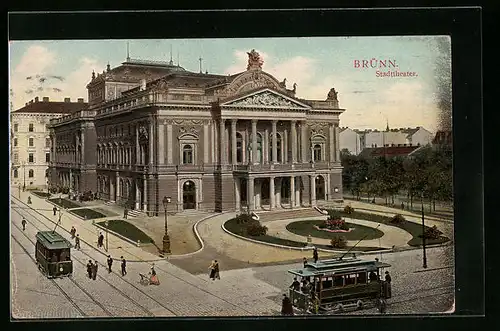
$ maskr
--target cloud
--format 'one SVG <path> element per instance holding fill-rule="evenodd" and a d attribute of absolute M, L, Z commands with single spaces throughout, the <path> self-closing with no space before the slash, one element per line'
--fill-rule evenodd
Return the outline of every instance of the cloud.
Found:
<path fill-rule="evenodd" d="M 86 85 L 90 80 L 92 69 L 99 73 L 104 69 L 104 65 L 94 59 L 87 57 L 81 57 L 75 69 L 64 76 L 58 72 L 58 67 L 61 63 L 57 53 L 52 51 L 45 47 L 37 45 L 28 48 L 22 56 L 18 65 L 10 70 L 11 74 L 10 79 L 11 99 L 12 105 L 14 110 L 23 107 L 23 105 L 38 96 L 39 98 L 48 97 L 53 101 L 63 101 L 67 96 L 74 100 L 81 98 L 87 99 Z"/>

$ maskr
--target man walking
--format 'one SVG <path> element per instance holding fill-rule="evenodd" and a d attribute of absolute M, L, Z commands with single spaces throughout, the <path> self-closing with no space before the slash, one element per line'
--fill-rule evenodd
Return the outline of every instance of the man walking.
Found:
<path fill-rule="evenodd" d="M 313 251 L 313 255 L 314 263 L 317 263 L 318 259 L 318 251 L 316 247 L 314 247 Z"/>
<path fill-rule="evenodd" d="M 128 215 L 128 209 L 129 208 L 125 207 L 124 212 L 124 219 L 127 219 Z"/>
<path fill-rule="evenodd" d="M 70 231 L 71 237 L 71 239 L 74 239 L 76 235 L 76 229 L 73 225 Z"/>
<path fill-rule="evenodd" d="M 56 216 L 57 209 L 58 208 L 54 206 L 53 209 L 53 216 Z"/>
<path fill-rule="evenodd" d="M 98 268 L 98 265 L 97 261 L 94 261 L 92 273 L 92 279 L 95 280 L 96 280 Z"/>
<path fill-rule="evenodd" d="M 23 218 L 22 221 L 23 232 L 25 230 L 27 222 L 25 218 Z"/>
<path fill-rule="evenodd" d="M 125 276 L 127 274 L 126 269 L 126 261 L 122 255 L 121 257 L 121 270 L 122 276 Z"/>
<path fill-rule="evenodd" d="M 88 276 L 91 280 L 92 279 L 93 269 L 93 264 L 91 260 L 89 260 L 87 266 L 87 270 Z"/>
<path fill-rule="evenodd" d="M 80 248 L 80 241 L 79 234 L 77 234 L 75 238 L 75 249 L 76 249 L 80 250 L 81 246 Z"/>
<path fill-rule="evenodd" d="M 113 260 L 111 256 L 109 254 L 108 257 L 107 261 L 108 267 L 108 272 L 110 273 L 113 271 L 111 270 L 112 266 Z"/>
<path fill-rule="evenodd" d="M 101 231 L 100 234 L 98 238 L 98 245 L 97 243 L 98 248 L 104 247 L 103 246 L 104 237 Z"/>

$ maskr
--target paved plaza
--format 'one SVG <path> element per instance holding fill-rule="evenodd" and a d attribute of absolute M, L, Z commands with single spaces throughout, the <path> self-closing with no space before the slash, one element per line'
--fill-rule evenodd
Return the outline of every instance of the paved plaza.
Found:
<path fill-rule="evenodd" d="M 13 197 L 11 201 L 11 259 L 12 315 L 17 318 L 62 318 L 126 316 L 142 317 L 167 316 L 252 316 L 279 315 L 282 295 L 293 280 L 287 270 L 300 267 L 302 257 L 310 258 L 312 253 L 277 248 L 242 240 L 226 233 L 220 226 L 235 213 L 196 215 L 200 219 L 187 222 L 182 226 L 193 231 L 183 234 L 197 240 L 192 227 L 203 217 L 209 217 L 196 226 L 204 247 L 194 253 L 173 255 L 163 259 L 157 255 L 113 236 L 109 235 L 109 252 L 115 259 L 112 274 L 105 271 L 107 252 L 96 248 L 98 229 L 89 221 L 84 221 L 64 211 L 58 232 L 69 239 L 68 231 L 74 224 L 82 238 L 82 250 L 71 250 L 75 270 L 72 278 L 49 280 L 40 273 L 31 257 L 34 253 L 34 239 L 37 231 L 53 229 L 58 217 L 53 216 L 50 203 L 32 195 L 32 206 L 25 205 L 28 192 L 22 192 L 21 201 Z M 440 312 L 448 310 L 453 303 L 453 245 L 427 248 L 428 269 L 422 270 L 422 250 L 417 249 L 372 255 L 360 255 L 364 259 L 379 259 L 392 265 L 391 272 L 393 279 L 393 298 L 389 300 L 388 314 Z M 153 262 L 161 283 L 159 286 L 144 286 L 139 283 L 139 273 L 147 273 Z M 221 267 L 221 280 L 211 281 L 208 276 L 208 267 L 212 259 L 218 259 Z M 100 264 L 97 280 L 93 281 L 86 276 L 85 265 L 90 258 Z M 129 261 L 127 276 L 119 275 L 119 256 L 123 256 Z M 433 219 L 441 227 L 453 229 L 450 221 Z M 394 209 L 382 206 L 375 206 L 378 213 L 394 213 Z M 346 314 L 377 314 L 375 308 Z M 21 226 L 21 217 L 25 217 L 28 223 L 24 232 Z M 320 252 L 320 259 L 329 257 L 333 254 Z M 352 207 L 366 207 L 353 202 Z M 414 213 L 406 216 L 418 218 Z"/>

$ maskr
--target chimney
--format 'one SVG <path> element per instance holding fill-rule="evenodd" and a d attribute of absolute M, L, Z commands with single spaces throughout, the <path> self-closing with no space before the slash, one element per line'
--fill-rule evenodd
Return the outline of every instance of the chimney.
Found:
<path fill-rule="evenodd" d="M 43 102 L 49 102 L 49 97 L 43 97 Z"/>
<path fill-rule="evenodd" d="M 28 103 L 25 103 L 25 106 L 28 106 Z"/>
<path fill-rule="evenodd" d="M 39 97 L 35 97 L 35 100 L 33 101 L 38 102 L 39 101 Z"/>
<path fill-rule="evenodd" d="M 29 104 L 32 104 L 33 102 L 33 100 L 31 100 L 30 99 Z"/>
<path fill-rule="evenodd" d="M 64 98 L 64 102 L 67 103 L 71 102 L 71 99 L 69 98 Z"/>
<path fill-rule="evenodd" d="M 77 99 L 78 103 L 83 103 L 84 101 L 84 99 L 83 98 L 79 98 Z"/>

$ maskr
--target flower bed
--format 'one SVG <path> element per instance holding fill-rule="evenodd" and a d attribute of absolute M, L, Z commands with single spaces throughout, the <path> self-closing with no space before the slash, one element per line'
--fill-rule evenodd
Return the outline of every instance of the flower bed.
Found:
<path fill-rule="evenodd" d="M 354 229 L 352 228 L 347 229 L 349 230 L 337 229 L 321 228 L 320 226 L 314 225 L 313 227 L 320 231 L 324 231 L 334 233 L 345 233 L 350 232 Z"/>

